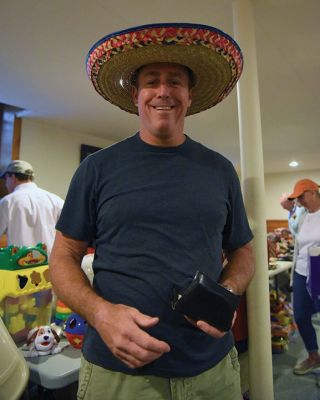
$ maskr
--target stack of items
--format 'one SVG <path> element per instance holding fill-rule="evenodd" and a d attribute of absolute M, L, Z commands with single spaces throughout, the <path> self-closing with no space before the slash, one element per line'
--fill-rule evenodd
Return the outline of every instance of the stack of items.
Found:
<path fill-rule="evenodd" d="M 271 322 L 272 350 L 274 354 L 278 353 L 282 353 L 288 348 L 288 344 L 290 339 L 297 330 L 296 326 L 293 320 L 293 312 L 291 304 L 287 300 L 285 294 L 278 290 L 272 290 L 270 293 Z"/>
<path fill-rule="evenodd" d="M 292 261 L 294 249 L 294 241 L 292 236 L 290 232 L 287 228 L 277 228 L 272 232 L 268 233 L 267 237 L 268 245 L 268 251 L 269 269 L 273 269 L 278 261 Z"/>
<path fill-rule="evenodd" d="M 64 324 L 67 319 L 72 315 L 73 311 L 64 303 L 61 300 L 57 299 L 55 308 L 54 317 L 54 323 L 59 326 Z"/>

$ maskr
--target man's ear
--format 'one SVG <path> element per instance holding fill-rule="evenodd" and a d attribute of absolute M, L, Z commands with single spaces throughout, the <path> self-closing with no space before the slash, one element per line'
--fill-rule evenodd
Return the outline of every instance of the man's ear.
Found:
<path fill-rule="evenodd" d="M 190 107 L 192 103 L 193 93 L 193 88 L 189 89 L 189 102 L 188 109 Z"/>
<path fill-rule="evenodd" d="M 133 84 L 131 87 L 131 95 L 133 103 L 136 106 L 138 106 L 138 90 Z"/>
<path fill-rule="evenodd" d="M 14 188 L 20 183 L 16 176 L 13 174 L 12 175 L 12 184 Z"/>

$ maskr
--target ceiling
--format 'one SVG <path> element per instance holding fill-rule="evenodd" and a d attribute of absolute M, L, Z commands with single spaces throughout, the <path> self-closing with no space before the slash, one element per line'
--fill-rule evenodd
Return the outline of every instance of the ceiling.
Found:
<path fill-rule="evenodd" d="M 95 91 L 86 75 L 85 61 L 88 50 L 98 40 L 110 32 L 141 24 L 160 22 L 191 22 L 212 25 L 233 36 L 232 0 L 200 0 L 195 2 L 188 0 L 163 0 L 157 3 L 146 0 L 50 0 L 0 0 L 0 46 L 1 50 L 0 71 L 0 102 L 24 109 L 22 116 L 73 131 L 105 138 L 119 140 L 132 134 L 139 128 L 137 116 L 128 115 L 104 100 Z M 256 41 L 265 172 L 293 172 L 288 163 L 294 159 L 300 162 L 300 170 L 319 169 L 320 69 L 320 53 L 319 49 L 320 27 L 320 0 L 252 0 L 255 18 Z M 239 143 L 236 89 L 230 96 L 216 107 L 186 119 L 186 133 L 195 139 L 225 155 L 238 167 L 239 163 Z"/>

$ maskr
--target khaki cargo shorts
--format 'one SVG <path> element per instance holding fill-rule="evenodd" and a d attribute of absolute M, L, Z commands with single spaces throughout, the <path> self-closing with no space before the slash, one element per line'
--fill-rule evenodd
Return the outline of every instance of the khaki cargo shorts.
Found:
<path fill-rule="evenodd" d="M 78 400 L 238 400 L 242 399 L 240 385 L 240 368 L 237 355 L 237 351 L 234 347 L 226 357 L 222 360 L 214 367 L 196 376 L 187 378 L 165 378 L 153 376 L 134 376 L 108 370 L 95 365 L 82 358 L 81 365 L 78 393 Z"/>

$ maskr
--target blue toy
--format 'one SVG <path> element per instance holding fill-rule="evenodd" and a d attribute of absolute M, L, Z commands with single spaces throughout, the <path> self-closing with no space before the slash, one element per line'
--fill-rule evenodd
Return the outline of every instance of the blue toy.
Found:
<path fill-rule="evenodd" d="M 71 314 L 69 318 L 66 320 L 65 327 L 65 334 L 70 344 L 74 347 L 78 349 L 82 348 L 83 339 L 87 329 L 87 321 L 85 321 L 82 317 L 77 314 Z"/>

